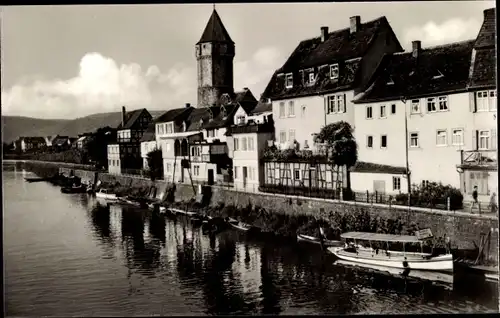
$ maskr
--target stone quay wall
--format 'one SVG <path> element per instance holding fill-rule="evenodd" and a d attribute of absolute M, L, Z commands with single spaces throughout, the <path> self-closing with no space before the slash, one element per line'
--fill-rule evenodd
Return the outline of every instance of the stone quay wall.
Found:
<path fill-rule="evenodd" d="M 238 207 L 244 207 L 248 205 L 259 206 L 270 212 L 293 215 L 313 215 L 328 221 L 330 212 L 347 213 L 358 213 L 366 211 L 373 217 L 379 216 L 388 219 L 395 219 L 400 218 L 410 223 L 414 222 L 421 228 L 430 228 L 436 238 L 446 235 L 450 238 L 453 248 L 464 249 L 473 249 L 480 244 L 480 238 L 482 233 L 486 235 L 491 231 L 491 238 L 489 249 L 485 251 L 491 260 L 498 260 L 498 245 L 499 240 L 498 223 L 498 217 L 460 212 L 433 210 L 415 207 L 391 206 L 358 202 L 351 202 L 300 197 L 266 193 L 252 193 L 242 192 L 216 186 L 211 186 L 211 192 L 210 205 L 215 206 L 221 203 Z M 165 181 L 153 181 L 138 176 L 124 175 L 114 175 L 98 171 L 97 180 L 108 183 L 119 183 L 124 186 L 135 187 L 149 187 L 153 185 L 157 187 L 157 199 L 162 198 L 168 185 Z M 200 187 L 187 184 L 176 184 L 175 201 L 188 201 L 195 198 L 194 191 L 198 192 Z M 68 175 L 72 169 L 74 174 L 87 181 L 93 181 L 97 172 L 61 167 L 60 172 Z"/>

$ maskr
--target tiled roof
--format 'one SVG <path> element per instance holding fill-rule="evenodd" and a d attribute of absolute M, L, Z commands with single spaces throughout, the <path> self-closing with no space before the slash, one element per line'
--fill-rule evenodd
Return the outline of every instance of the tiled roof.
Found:
<path fill-rule="evenodd" d="M 267 112 L 272 112 L 272 103 L 261 103 L 259 102 L 255 108 L 251 112 L 252 115 L 256 115 L 261 114 Z"/>
<path fill-rule="evenodd" d="M 53 139 L 52 144 L 55 145 L 59 146 L 63 144 L 68 142 L 69 138 L 70 137 L 64 136 L 57 136 L 57 137 Z"/>
<path fill-rule="evenodd" d="M 469 87 L 470 89 L 488 87 L 496 87 L 496 67 L 497 63 L 495 46 L 496 42 L 496 33 L 495 31 L 496 19 L 495 15 L 496 11 L 495 7 L 484 11 L 484 20 L 475 42 L 474 47 L 475 51 L 472 55 L 471 68 Z"/>
<path fill-rule="evenodd" d="M 155 140 L 155 130 L 156 124 L 155 122 L 151 122 L 148 126 L 141 139 L 140 142 L 153 141 Z"/>
<path fill-rule="evenodd" d="M 356 96 L 354 102 L 366 102 L 382 100 L 392 100 L 402 98 L 418 97 L 437 93 L 461 90 L 465 90 L 468 81 L 470 62 L 474 41 L 469 40 L 420 50 L 417 58 L 413 57 L 412 52 L 391 54 L 384 57 L 374 75 L 373 80 L 367 90 Z"/>
<path fill-rule="evenodd" d="M 350 29 L 346 28 L 328 33 L 327 39 L 321 43 L 321 37 L 317 37 L 302 41 L 281 68 L 279 72 L 287 72 L 320 65 L 336 61 L 342 61 L 363 56 L 372 43 L 375 36 L 382 28 L 390 28 L 388 21 L 385 17 L 381 17 L 361 24 L 359 28 L 354 34 L 350 34 Z"/>
<path fill-rule="evenodd" d="M 20 137 L 27 143 L 43 143 L 45 144 L 46 142 L 44 138 L 45 137 Z"/>
<path fill-rule="evenodd" d="M 184 120 L 191 112 L 194 108 L 192 107 L 184 107 L 182 108 L 178 108 L 169 110 L 160 116 L 154 121 L 158 123 L 174 121 L 180 120 Z"/>
<path fill-rule="evenodd" d="M 220 107 L 215 106 L 213 107 L 194 108 L 190 114 L 186 121 L 186 131 L 198 131 L 202 129 L 204 124 L 207 123 L 212 116 L 214 118 L 218 116 L 221 109 Z"/>
<path fill-rule="evenodd" d="M 137 120 L 139 118 L 143 111 L 148 112 L 145 108 L 141 109 L 140 109 L 129 112 L 126 113 L 125 122 L 124 128 L 123 126 L 122 128 L 122 123 L 119 124 L 117 128 L 118 129 L 128 129 L 132 128 L 132 127 Z"/>
<path fill-rule="evenodd" d="M 230 37 L 222 22 L 220 17 L 215 9 L 214 9 L 211 16 L 201 37 L 197 44 L 207 42 L 227 42 L 234 43 Z"/>
<path fill-rule="evenodd" d="M 208 122 L 204 124 L 202 128 L 205 129 L 214 129 L 218 128 L 229 127 L 233 122 L 234 114 L 238 108 L 238 105 L 232 104 L 231 105 L 227 105 L 223 106 L 226 110 L 226 114 L 222 113 L 224 112 L 219 112 L 219 113 L 213 120 L 209 120 Z"/>
<path fill-rule="evenodd" d="M 474 48 L 478 49 L 479 48 L 483 48 L 487 47 L 494 48 L 496 43 L 496 33 L 495 29 L 496 23 L 496 8 L 491 8 L 484 11 L 484 20 L 475 43 Z"/>
<path fill-rule="evenodd" d="M 297 72 L 293 74 L 293 88 L 285 88 L 285 77 L 277 72 L 273 75 L 263 94 L 263 98 L 281 99 L 295 97 L 307 96 L 315 94 L 320 94 L 329 92 L 333 92 L 337 90 L 344 90 L 352 88 L 356 83 L 358 77 L 357 72 L 360 66 L 360 60 L 358 57 L 357 59 L 349 60 L 339 64 L 339 71 L 341 75 L 338 80 L 331 79 L 329 74 L 330 70 L 329 65 L 325 65 L 318 68 L 315 72 L 317 75 L 316 81 L 311 85 L 307 85 L 301 74 Z"/>
<path fill-rule="evenodd" d="M 367 162 L 358 161 L 354 166 L 350 168 L 351 173 L 352 172 L 363 173 L 376 173 L 399 174 L 406 174 L 406 168 L 402 167 L 392 166 L 388 165 L 378 164 Z"/>

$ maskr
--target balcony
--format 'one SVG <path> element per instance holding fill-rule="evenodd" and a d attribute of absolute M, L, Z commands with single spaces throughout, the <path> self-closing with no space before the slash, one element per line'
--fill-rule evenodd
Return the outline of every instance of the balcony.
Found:
<path fill-rule="evenodd" d="M 481 168 L 489 170 L 497 170 L 497 150 L 476 150 L 468 151 L 460 150 L 461 160 L 461 164 L 457 167 L 464 169 L 470 169 Z"/>

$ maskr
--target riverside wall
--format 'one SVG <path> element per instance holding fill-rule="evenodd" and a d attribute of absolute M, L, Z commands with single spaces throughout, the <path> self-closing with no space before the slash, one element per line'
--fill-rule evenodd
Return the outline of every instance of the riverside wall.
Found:
<path fill-rule="evenodd" d="M 410 210 L 406 207 L 364 203 L 289 196 L 278 194 L 241 192 L 212 185 L 211 190 L 210 205 L 214 206 L 221 203 L 238 207 L 243 207 L 249 204 L 263 208 L 270 212 L 292 215 L 311 215 L 328 220 L 330 212 L 347 213 L 358 213 L 366 211 L 373 217 L 379 216 L 388 219 L 395 219 L 400 218 L 410 223 L 414 222 L 421 228 L 430 228 L 435 237 L 441 237 L 445 235 L 449 237 L 453 248 L 464 249 L 473 249 L 480 245 L 480 238 L 482 233 L 487 234 L 491 231 L 491 239 L 487 253 L 492 260 L 498 260 L 498 254 L 499 230 L 498 217 L 460 212 L 432 210 L 414 207 Z M 165 192 L 168 184 L 163 181 L 153 181 L 137 176 L 115 175 L 99 172 L 96 177 L 102 182 L 115 183 L 131 187 L 149 187 L 153 185 L 158 188 L 157 198 L 161 198 Z M 193 187 L 189 184 L 176 184 L 175 201 L 188 201 L 195 198 Z M 59 172 L 69 174 L 72 169 L 74 174 L 88 181 L 95 180 L 96 172 L 61 167 Z M 194 187 L 197 192 L 198 187 Z"/>

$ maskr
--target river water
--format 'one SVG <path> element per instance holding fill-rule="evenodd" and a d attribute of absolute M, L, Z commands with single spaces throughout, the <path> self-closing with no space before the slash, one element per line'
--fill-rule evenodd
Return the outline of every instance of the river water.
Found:
<path fill-rule="evenodd" d="M 26 183 L 23 178 L 33 174 L 11 165 L 3 165 L 5 302 L 7 315 L 24 316 L 111 316 L 250 314 L 351 314 L 497 312 L 498 290 L 496 284 L 481 282 L 457 282 L 453 284 L 437 285 L 427 280 L 413 280 L 385 275 L 345 265 L 334 264 L 332 257 L 323 254 L 315 247 L 249 240 L 239 233 L 227 231 L 211 239 L 185 220 L 170 220 L 154 216 L 148 211 L 112 206 L 107 210 L 95 211 L 96 200 L 84 194 L 61 194 L 60 188 L 47 183 Z"/>

